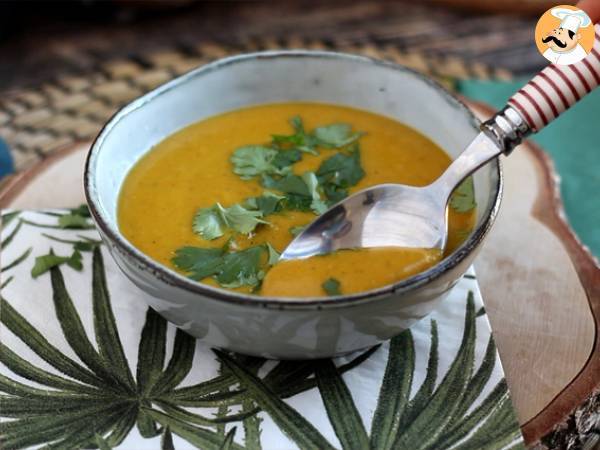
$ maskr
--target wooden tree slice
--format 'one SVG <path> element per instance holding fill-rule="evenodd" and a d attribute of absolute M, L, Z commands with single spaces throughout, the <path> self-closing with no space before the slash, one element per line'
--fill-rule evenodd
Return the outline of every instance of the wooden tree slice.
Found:
<path fill-rule="evenodd" d="M 527 443 L 532 445 L 562 423 L 600 385 L 600 343 L 596 337 L 600 322 L 600 266 L 578 240 L 567 224 L 559 195 L 557 178 L 549 158 L 535 145 L 529 142 L 522 145 L 504 160 L 505 192 L 500 215 L 476 263 L 479 281 L 514 403 Z M 4 180 L 0 186 L 0 208 L 40 208 L 73 206 L 84 201 L 82 182 L 83 166 L 89 143 L 83 142 L 65 148 L 31 169 Z M 491 115 L 491 108 L 479 104 L 471 106 L 483 117 Z"/>

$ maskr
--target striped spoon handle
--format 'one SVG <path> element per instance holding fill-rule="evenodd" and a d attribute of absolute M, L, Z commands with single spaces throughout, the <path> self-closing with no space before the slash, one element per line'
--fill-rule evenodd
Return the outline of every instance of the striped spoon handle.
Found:
<path fill-rule="evenodd" d="M 552 64 L 545 68 L 508 100 L 508 104 L 520 114 L 527 124 L 532 132 L 537 132 L 586 95 L 596 88 L 600 83 L 600 24 L 596 24 L 595 29 L 595 42 L 591 51 L 587 57 L 580 62 L 569 65 L 558 65 Z"/>

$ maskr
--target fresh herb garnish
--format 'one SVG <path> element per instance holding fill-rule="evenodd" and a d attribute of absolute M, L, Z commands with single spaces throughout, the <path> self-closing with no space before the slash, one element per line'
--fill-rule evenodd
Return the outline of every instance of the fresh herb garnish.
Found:
<path fill-rule="evenodd" d="M 272 135 L 273 145 L 278 147 L 287 146 L 315 155 L 319 154 L 317 148 L 318 146 L 328 148 L 342 148 L 358 140 L 364 133 L 360 132 L 352 132 L 352 126 L 346 123 L 336 123 L 315 128 L 311 133 L 306 133 L 302 120 L 299 116 L 296 116 L 289 121 L 296 132 L 291 135 Z"/>
<path fill-rule="evenodd" d="M 266 245 L 268 252 L 268 265 L 271 266 L 277 263 L 278 262 L 281 255 L 274 247 L 272 247 L 270 243 L 266 243 Z"/>
<path fill-rule="evenodd" d="M 295 133 L 291 135 L 272 135 L 272 139 L 273 145 L 277 147 L 290 146 L 302 152 L 318 155 L 316 148 L 318 141 L 313 135 L 305 132 L 302 120 L 299 116 L 295 116 L 290 121 L 290 123 L 294 129 Z"/>
<path fill-rule="evenodd" d="M 327 209 L 327 204 L 322 200 L 321 195 L 318 190 L 319 182 L 316 176 L 313 172 L 306 172 L 301 176 L 306 185 L 309 191 L 311 197 L 311 201 L 310 208 L 318 215 L 324 213 Z"/>
<path fill-rule="evenodd" d="M 264 244 L 235 252 L 228 252 L 226 248 L 211 248 L 183 247 L 177 250 L 172 262 L 177 268 L 187 273 L 190 278 L 199 281 L 208 277 L 213 277 L 221 286 L 231 288 L 246 286 L 257 287 L 263 279 L 266 269 L 277 261 L 279 255 L 273 247 L 268 244 Z"/>
<path fill-rule="evenodd" d="M 262 178 L 262 183 L 264 187 L 277 190 L 287 194 L 283 200 L 283 204 L 286 209 L 303 211 L 307 211 L 311 210 L 317 214 L 321 214 L 327 209 L 326 205 L 322 199 L 318 189 L 319 185 L 316 175 L 312 172 L 305 172 L 302 176 L 291 174 L 278 179 L 264 174 Z"/>
<path fill-rule="evenodd" d="M 364 177 L 365 173 L 361 166 L 360 155 L 360 150 L 357 144 L 354 149 L 349 154 L 341 153 L 337 153 L 323 162 L 320 166 L 316 173 L 318 180 L 321 185 L 330 205 L 336 203 L 344 198 L 348 195 L 348 188 L 354 186 Z"/>
<path fill-rule="evenodd" d="M 346 123 L 338 123 L 316 128 L 313 132 L 313 134 L 320 146 L 331 148 L 339 148 L 344 147 L 358 140 L 365 133 L 361 132 L 352 132 L 352 126 Z"/>
<path fill-rule="evenodd" d="M 51 251 L 49 254 L 36 257 L 34 265 L 31 271 L 31 275 L 34 279 L 54 267 L 64 263 L 76 270 L 80 271 L 82 268 L 82 258 L 81 253 L 76 249 L 71 256 L 58 256 Z"/>
<path fill-rule="evenodd" d="M 275 149 L 269 147 L 258 145 L 248 145 L 235 150 L 230 159 L 234 167 L 233 171 L 243 179 L 249 179 L 264 174 L 279 175 L 283 175 L 290 172 L 289 166 L 295 162 L 295 155 L 290 151 L 281 152 Z"/>
<path fill-rule="evenodd" d="M 476 207 L 473 178 L 468 176 L 455 190 L 450 199 L 450 207 L 460 213 L 465 213 L 470 211 Z"/>
<path fill-rule="evenodd" d="M 252 210 L 257 210 L 261 212 L 265 216 L 282 211 L 282 202 L 285 198 L 284 196 L 278 195 L 269 191 L 265 191 L 262 195 L 258 197 L 254 197 L 246 199 L 243 206 L 247 209 Z"/>
<path fill-rule="evenodd" d="M 222 266 L 224 250 L 219 248 L 203 248 L 187 246 L 176 250 L 175 255 L 172 259 L 173 264 L 182 271 L 187 272 L 189 277 L 198 281 L 218 273 Z"/>
<path fill-rule="evenodd" d="M 244 234 L 251 233 L 258 224 L 267 222 L 262 220 L 263 214 L 261 211 L 247 209 L 238 204 L 225 208 L 218 203 L 211 207 L 199 209 L 196 214 L 193 221 L 193 231 L 208 240 L 211 240 L 223 236 L 228 229 Z"/>
<path fill-rule="evenodd" d="M 302 155 L 300 150 L 295 149 L 288 150 L 279 150 L 277 154 L 272 161 L 272 165 L 281 170 L 287 172 L 287 168 L 302 159 Z"/>
<path fill-rule="evenodd" d="M 228 232 L 246 234 L 253 232 L 258 225 L 269 223 L 263 218 L 287 210 L 311 212 L 319 215 L 326 211 L 328 206 L 346 197 L 349 188 L 357 184 L 365 175 L 360 162 L 360 153 L 357 140 L 365 133 L 353 132 L 350 124 L 338 123 L 317 127 L 311 132 L 307 132 L 300 116 L 295 116 L 290 121 L 294 131 L 291 135 L 272 135 L 272 143 L 264 145 L 248 145 L 236 149 L 230 159 L 233 166 L 233 172 L 245 180 L 259 178 L 263 187 L 267 188 L 260 196 L 248 198 L 243 202 L 226 208 L 219 203 L 207 208 L 198 209 L 193 221 L 193 231 L 205 239 L 210 240 L 223 236 Z M 222 286 L 230 288 L 248 286 L 258 289 L 266 270 L 279 260 L 280 254 L 268 243 L 232 252 L 235 242 L 231 238 L 223 248 L 183 247 L 177 250 L 172 260 L 173 264 L 191 278 L 199 281 L 210 276 Z M 340 149 L 336 154 L 323 161 L 317 172 L 306 171 L 301 175 L 293 173 L 292 168 L 295 163 L 301 160 L 303 152 L 318 155 L 318 148 Z M 324 289 L 339 292 L 339 281 L 330 278 L 324 285 Z M 302 231 L 306 226 L 290 227 L 290 232 L 295 235 Z"/>
<path fill-rule="evenodd" d="M 328 278 L 322 285 L 323 290 L 330 296 L 339 295 L 341 295 L 340 284 L 340 283 L 337 279 L 333 278 Z"/>

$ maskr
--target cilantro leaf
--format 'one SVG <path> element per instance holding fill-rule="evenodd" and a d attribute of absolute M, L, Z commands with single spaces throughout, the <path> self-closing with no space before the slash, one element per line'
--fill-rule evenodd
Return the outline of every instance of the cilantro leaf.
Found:
<path fill-rule="evenodd" d="M 313 172 L 305 172 L 302 176 L 291 174 L 279 179 L 263 175 L 262 184 L 267 188 L 274 189 L 285 193 L 284 205 L 286 209 L 305 211 L 312 210 L 317 214 L 322 214 L 327 208 L 318 190 L 319 184 L 317 177 Z"/>
<path fill-rule="evenodd" d="M 269 147 L 258 145 L 248 145 L 236 149 L 230 158 L 230 160 L 234 167 L 233 171 L 243 179 L 249 179 L 262 174 L 273 174 L 282 175 L 290 171 L 289 164 L 285 167 L 283 156 L 277 160 L 277 166 L 274 162 L 278 156 L 279 151 Z M 286 158 L 289 161 L 294 158 Z"/>
<path fill-rule="evenodd" d="M 321 195 L 318 190 L 319 182 L 314 172 L 305 172 L 302 176 L 303 181 L 305 182 L 309 190 L 312 200 L 310 206 L 313 211 L 318 215 L 324 213 L 328 208 L 326 203 L 321 199 Z"/>
<path fill-rule="evenodd" d="M 189 272 L 189 277 L 197 281 L 216 274 L 221 270 L 223 263 L 223 258 L 224 250 L 219 248 L 203 248 L 187 246 L 176 250 L 175 255 L 171 261 L 176 267 L 185 272 Z"/>
<path fill-rule="evenodd" d="M 190 278 L 199 281 L 208 277 L 213 277 L 222 287 L 231 288 L 246 286 L 255 287 L 259 286 L 265 274 L 265 270 L 277 262 L 279 254 L 269 243 L 234 252 L 228 252 L 226 248 L 211 248 L 185 247 L 178 249 L 172 259 L 172 263 L 179 269 L 187 273 Z"/>
<path fill-rule="evenodd" d="M 262 178 L 262 183 L 264 187 L 282 192 L 286 194 L 283 200 L 282 206 L 284 209 L 302 211 L 310 211 L 310 207 L 312 200 L 308 188 L 302 179 L 302 177 L 294 174 L 288 174 L 287 176 L 278 179 L 264 174 Z"/>
<path fill-rule="evenodd" d="M 328 205 L 333 205 L 339 202 L 347 197 L 349 193 L 347 189 L 341 188 L 329 183 L 323 184 L 323 191 L 328 201 Z"/>
<path fill-rule="evenodd" d="M 293 174 L 289 174 L 284 177 L 277 179 L 263 174 L 262 181 L 263 186 L 269 189 L 274 189 L 289 194 L 296 194 L 306 196 L 310 196 L 310 191 L 301 176 Z"/>
<path fill-rule="evenodd" d="M 300 150 L 294 149 L 288 150 L 279 150 L 275 156 L 272 161 L 272 165 L 281 170 L 286 168 L 301 160 L 302 158 L 302 154 Z"/>
<path fill-rule="evenodd" d="M 262 215 L 262 211 L 253 211 L 245 209 L 242 205 L 236 204 L 228 208 L 223 208 L 218 202 L 216 205 L 219 209 L 222 217 L 228 227 L 242 234 L 247 234 L 254 230 L 257 225 L 262 223 L 266 225 L 267 221 L 261 220 Z"/>
<path fill-rule="evenodd" d="M 269 266 L 272 266 L 278 262 L 281 255 L 275 248 L 271 246 L 271 244 L 267 242 L 266 246 L 268 253 L 268 260 L 267 262 Z"/>
<path fill-rule="evenodd" d="M 244 205 L 247 209 L 252 210 L 257 210 L 261 212 L 263 216 L 265 216 L 278 212 L 282 211 L 282 201 L 286 197 L 278 195 L 269 191 L 265 191 L 261 196 L 249 198 L 245 200 Z"/>
<path fill-rule="evenodd" d="M 79 251 L 75 250 L 71 256 L 59 256 L 50 251 L 49 254 L 36 257 L 33 267 L 31 271 L 31 276 L 35 278 L 55 267 L 65 263 L 72 268 L 79 271 L 82 269 L 82 257 Z"/>
<path fill-rule="evenodd" d="M 468 177 L 455 189 L 450 199 L 450 207 L 460 213 L 465 213 L 470 211 L 476 207 L 473 178 L 472 177 Z"/>
<path fill-rule="evenodd" d="M 290 121 L 290 123 L 296 132 L 291 135 L 272 135 L 272 140 L 274 145 L 280 147 L 284 145 L 290 146 L 297 150 L 315 155 L 319 154 L 315 147 L 317 144 L 317 139 L 312 135 L 305 132 L 302 120 L 299 116 L 294 116 Z"/>
<path fill-rule="evenodd" d="M 252 232 L 257 225 L 261 223 L 268 223 L 261 219 L 263 215 L 261 211 L 249 210 L 238 204 L 236 204 L 228 208 L 224 208 L 219 202 L 211 207 L 198 209 L 193 221 L 193 228 L 194 232 L 209 240 L 217 238 L 223 235 L 227 229 L 244 234 Z"/>
<path fill-rule="evenodd" d="M 253 287 L 258 285 L 264 277 L 265 272 L 262 268 L 262 260 L 265 250 L 265 246 L 256 246 L 240 251 L 225 254 L 223 258 L 223 264 L 221 272 L 214 277 L 221 286 L 229 288 L 237 288 L 245 285 Z"/>
<path fill-rule="evenodd" d="M 323 290 L 330 296 L 339 295 L 341 295 L 341 291 L 340 288 L 341 284 L 340 283 L 337 279 L 333 278 L 328 278 L 322 285 Z"/>
<path fill-rule="evenodd" d="M 219 208 L 215 205 L 211 207 L 199 209 L 196 213 L 193 220 L 193 231 L 197 234 L 201 235 L 204 238 L 210 240 L 215 239 L 223 235 L 227 226 L 219 213 Z"/>
<path fill-rule="evenodd" d="M 352 127 L 346 123 L 336 123 L 330 125 L 318 127 L 313 131 L 313 133 L 319 145 L 329 148 L 340 148 L 348 145 L 359 139 L 364 133 L 360 132 L 351 133 Z"/>
<path fill-rule="evenodd" d="M 338 153 L 327 159 L 322 163 L 316 173 L 317 177 L 328 200 L 330 205 L 338 202 L 348 196 L 348 188 L 356 185 L 365 175 L 365 173 L 361 165 L 360 154 L 360 150 L 357 146 L 350 154 Z"/>
<path fill-rule="evenodd" d="M 316 173 L 320 183 L 324 184 L 329 183 L 341 188 L 347 188 L 355 185 L 366 175 L 361 165 L 360 154 L 359 148 L 349 154 L 337 153 L 329 158 L 322 162 Z"/>

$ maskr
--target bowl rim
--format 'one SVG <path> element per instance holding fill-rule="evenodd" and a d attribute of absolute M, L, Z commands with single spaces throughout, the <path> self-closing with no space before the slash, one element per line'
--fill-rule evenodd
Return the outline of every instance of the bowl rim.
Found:
<path fill-rule="evenodd" d="M 332 51 L 297 50 L 273 50 L 240 54 L 220 59 L 192 70 L 164 84 L 137 98 L 121 108 L 108 120 L 94 140 L 86 158 L 83 181 L 86 200 L 91 214 L 101 233 L 114 243 L 114 248 L 134 261 L 136 268 L 149 269 L 154 277 L 170 286 L 201 295 L 204 299 L 279 310 L 289 309 L 309 310 L 357 305 L 373 301 L 387 295 L 404 293 L 418 288 L 440 277 L 459 264 L 482 243 L 492 226 L 498 214 L 503 190 L 503 177 L 500 159 L 496 159 L 490 163 L 496 168 L 497 183 L 491 186 L 492 201 L 481 222 L 470 235 L 455 251 L 438 263 L 427 270 L 392 284 L 353 294 L 322 297 L 269 297 L 252 294 L 246 294 L 215 287 L 192 280 L 145 255 L 122 235 L 117 224 L 105 216 L 97 205 L 99 200 L 95 184 L 95 176 L 96 160 L 106 137 L 121 119 L 158 97 L 198 76 L 253 59 L 302 58 L 342 59 L 363 64 L 370 64 L 407 73 L 421 80 L 431 87 L 446 101 L 466 114 L 471 120 L 474 127 L 478 128 L 480 122 L 461 100 L 434 80 L 410 68 L 391 62 L 364 56 Z"/>

